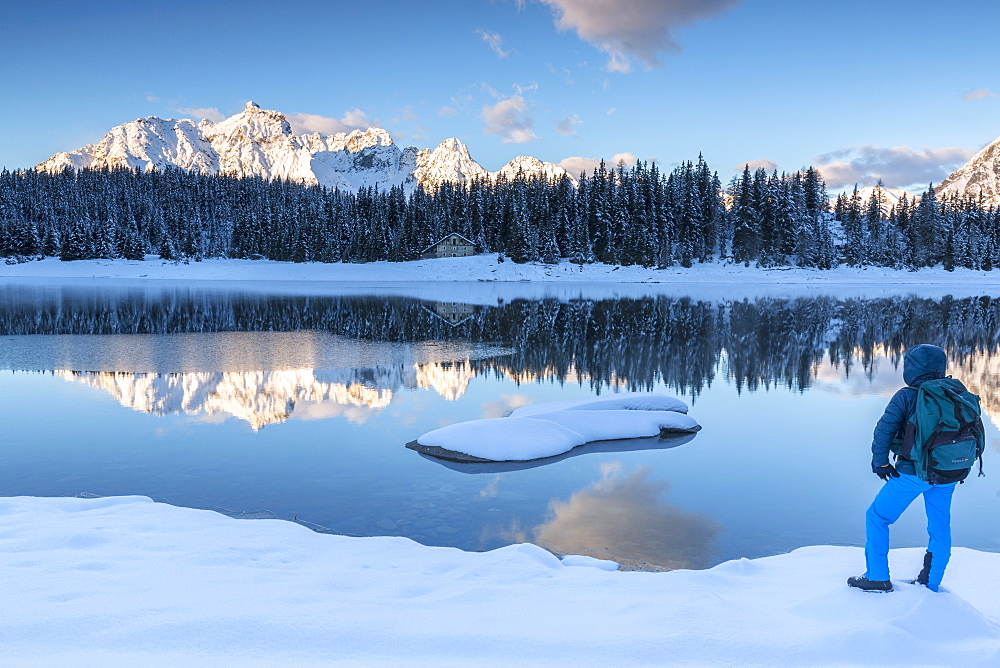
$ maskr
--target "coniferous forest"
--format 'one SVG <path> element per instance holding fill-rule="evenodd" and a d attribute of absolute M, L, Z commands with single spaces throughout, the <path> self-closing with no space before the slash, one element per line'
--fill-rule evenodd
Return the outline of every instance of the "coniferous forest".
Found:
<path fill-rule="evenodd" d="M 919 198 L 904 198 L 890 206 L 878 189 L 865 201 L 856 193 L 840 196 L 831 207 L 822 177 L 812 168 L 789 174 L 746 169 L 725 188 L 701 157 L 664 175 L 654 163 L 608 169 L 604 165 L 578 180 L 515 177 L 442 185 L 435 192 L 365 189 L 355 193 L 277 180 L 201 175 L 178 169 L 137 173 L 128 169 L 65 171 L 56 175 L 33 170 L 0 172 L 0 255 L 13 263 L 51 256 L 67 260 L 102 258 L 142 259 L 151 253 L 166 260 L 237 258 L 306 262 L 406 261 L 419 258 L 422 251 L 452 231 L 476 242 L 478 252 L 494 253 L 517 262 L 595 262 L 663 268 L 721 261 L 761 267 L 797 266 L 827 269 L 842 265 L 917 269 L 928 265 L 989 270 L 1000 263 L 1000 209 L 956 196 L 938 199 L 932 186 Z"/>

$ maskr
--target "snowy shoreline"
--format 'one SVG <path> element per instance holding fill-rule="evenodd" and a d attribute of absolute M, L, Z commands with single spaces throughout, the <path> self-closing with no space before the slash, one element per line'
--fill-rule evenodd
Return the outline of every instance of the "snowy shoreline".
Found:
<path fill-rule="evenodd" d="M 110 260 L 87 260 L 63 262 L 53 258 L 13 265 L 0 264 L 0 286 L 85 289 L 91 288 L 159 290 L 190 289 L 271 294 L 323 295 L 373 295 L 405 297 L 433 301 L 496 306 L 499 300 L 556 298 L 560 300 L 642 298 L 664 295 L 714 300 L 769 297 L 790 298 L 823 295 L 841 298 L 876 298 L 914 295 L 923 298 L 1000 296 L 1000 271 L 988 272 L 957 269 L 952 273 L 936 267 L 915 272 L 841 267 L 831 270 L 795 268 L 758 269 L 734 265 L 711 264 L 657 270 L 635 266 L 577 265 L 565 261 L 556 265 L 499 263 L 494 255 L 461 258 L 444 258 L 401 263 L 379 262 L 355 264 L 292 263 L 263 260 L 206 260 L 187 264 L 168 262 L 149 256 L 146 261 Z"/>
<path fill-rule="evenodd" d="M 5 602 L 0 617 L 0 642 L 7 665 L 236 665 L 662 665 L 666 664 L 729 665 L 998 665 L 1000 654 L 1000 555 L 956 548 L 941 594 L 904 582 L 919 569 L 922 549 L 894 549 L 890 556 L 898 589 L 891 594 L 869 594 L 848 588 L 843 580 L 863 568 L 861 548 L 817 546 L 763 559 L 729 561 L 706 571 L 616 572 L 560 560 L 539 547 L 524 543 L 483 553 L 423 546 L 404 538 L 351 538 L 318 533 L 282 520 L 237 520 L 209 511 L 180 508 L 134 496 L 95 499 L 18 497 L 0 499 L 0 570 Z"/>
<path fill-rule="evenodd" d="M 127 279 L 203 281 L 315 281 L 381 283 L 438 281 L 453 282 L 483 281 L 490 282 L 657 283 L 679 284 L 712 283 L 778 285 L 802 284 L 931 286 L 948 285 L 977 285 L 981 287 L 1000 288 L 1000 271 L 987 272 L 958 268 L 951 273 L 937 266 L 914 272 L 871 267 L 857 268 L 843 266 L 829 270 L 792 267 L 760 268 L 718 263 L 699 264 L 687 269 L 678 266 L 664 269 L 596 264 L 578 265 L 565 261 L 556 264 L 497 262 L 496 255 L 478 255 L 472 257 L 423 260 L 407 262 L 335 263 L 297 263 L 257 260 L 211 259 L 189 263 L 165 261 L 148 255 L 145 261 L 113 260 L 79 260 L 65 263 L 53 257 L 19 264 L 0 264 L 0 279 L 21 278 L 48 279 Z"/>

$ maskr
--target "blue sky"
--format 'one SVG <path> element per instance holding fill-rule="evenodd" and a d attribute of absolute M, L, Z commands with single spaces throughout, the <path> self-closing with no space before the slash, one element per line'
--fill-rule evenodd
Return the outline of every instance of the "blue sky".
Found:
<path fill-rule="evenodd" d="M 531 155 L 578 170 L 598 158 L 654 159 L 667 167 L 702 154 L 727 182 L 746 161 L 783 171 L 814 165 L 822 167 L 832 189 L 881 176 L 887 184 L 915 189 L 941 179 L 1000 134 L 1000 54 L 995 31 L 1000 22 L 1000 3 L 989 1 L 794 2 L 781 0 L 451 0 L 344 2 L 81 2 L 4 0 L 0 29 L 0 123 L 0 166 L 28 168 L 57 152 L 96 142 L 113 126 L 143 116 L 220 118 L 241 111 L 247 99 L 286 113 L 296 129 L 330 132 L 374 125 L 387 128 L 399 144 L 432 147 L 452 135 L 464 141 L 480 164 L 495 170 L 517 155 Z"/>

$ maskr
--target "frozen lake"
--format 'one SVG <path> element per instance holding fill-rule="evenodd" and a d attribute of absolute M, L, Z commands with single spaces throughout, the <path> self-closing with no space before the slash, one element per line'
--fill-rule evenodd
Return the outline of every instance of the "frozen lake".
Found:
<path fill-rule="evenodd" d="M 1000 300 L 966 293 L 961 298 L 822 293 L 789 294 L 778 288 L 743 294 L 739 288 L 622 288 L 558 288 L 558 294 L 540 295 L 535 288 L 404 289 L 242 290 L 233 286 L 71 287 L 27 283 L 0 285 L 0 419 L 3 425 L 0 495 L 146 495 L 172 504 L 291 519 L 350 535 L 399 535 L 427 544 L 482 550 L 527 540 L 560 553 L 603 554 L 668 568 L 711 566 L 727 559 L 768 555 L 814 544 L 859 545 L 863 540 L 863 512 L 881 483 L 869 470 L 871 431 L 889 397 L 901 384 L 900 356 L 908 344 L 942 344 L 952 360 L 950 372 L 983 397 L 988 443 L 985 478 L 972 478 L 956 492 L 953 520 L 955 545 L 1000 552 L 995 526 L 1000 490 L 996 417 L 1000 417 Z M 624 390 L 650 390 L 680 396 L 705 429 L 683 444 L 642 442 L 637 449 L 587 452 L 535 467 L 461 468 L 426 459 L 402 446 L 424 432 L 458 421 L 495 416 L 529 403 L 590 396 Z M 918 503 L 896 526 L 893 546 L 924 545 L 923 516 Z"/>

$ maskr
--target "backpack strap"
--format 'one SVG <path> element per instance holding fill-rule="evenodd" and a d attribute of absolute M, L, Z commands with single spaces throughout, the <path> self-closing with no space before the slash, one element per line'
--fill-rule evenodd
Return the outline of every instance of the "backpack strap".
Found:
<path fill-rule="evenodd" d="M 978 443 L 977 454 L 979 468 L 978 477 L 985 477 L 985 473 L 983 471 L 983 457 L 985 449 L 985 429 L 980 416 L 974 423 L 974 429 L 977 436 Z"/>

